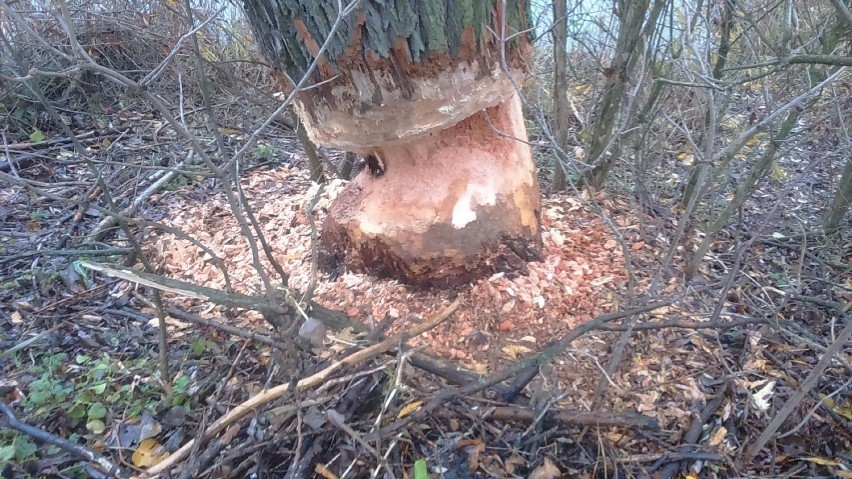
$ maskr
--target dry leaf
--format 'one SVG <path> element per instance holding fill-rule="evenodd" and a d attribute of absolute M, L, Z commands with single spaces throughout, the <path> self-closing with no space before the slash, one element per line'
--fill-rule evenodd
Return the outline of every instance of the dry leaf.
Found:
<path fill-rule="evenodd" d="M 561 477 L 561 472 L 558 467 L 553 464 L 547 457 L 544 462 L 544 463 L 535 469 L 530 476 L 530 479 L 555 479 Z"/>
<path fill-rule="evenodd" d="M 155 439 L 149 438 L 142 441 L 132 455 L 131 459 L 133 464 L 137 467 L 146 468 L 157 464 L 166 458 L 168 455 L 162 445 L 158 443 Z"/>
<path fill-rule="evenodd" d="M 775 383 L 774 379 L 765 384 L 766 385 L 757 392 L 753 394 L 753 401 L 756 407 L 762 411 L 768 410 L 771 403 L 771 398 L 774 391 Z"/>
<path fill-rule="evenodd" d="M 410 414 L 416 410 L 422 405 L 422 401 L 413 401 L 408 404 L 401 409 L 397 416 L 397 419 L 401 419 L 406 416 Z"/>
<path fill-rule="evenodd" d="M 524 346 L 513 344 L 509 344 L 502 349 L 503 352 L 512 359 L 516 359 L 521 356 L 532 352 L 531 349 Z"/>
<path fill-rule="evenodd" d="M 227 446 L 239 432 L 241 428 L 239 423 L 234 423 L 236 424 L 231 425 L 222 436 L 220 440 L 221 444 Z"/>
<path fill-rule="evenodd" d="M 18 324 L 22 323 L 22 315 L 19 311 L 14 311 L 10 316 L 11 323 L 14 324 Z"/>
<path fill-rule="evenodd" d="M 713 434 L 709 440 L 709 446 L 717 446 L 721 444 L 724 440 L 726 436 L 728 431 L 724 426 L 720 426 Z"/>
<path fill-rule="evenodd" d="M 526 461 L 521 457 L 517 455 L 514 455 L 509 458 L 505 460 L 504 465 L 506 472 L 511 475 L 514 475 L 518 466 L 526 465 Z"/>
<path fill-rule="evenodd" d="M 820 394 L 820 397 L 823 401 L 827 407 L 828 407 L 838 414 L 851 421 L 852 421 L 852 402 L 846 401 L 842 404 L 838 405 L 832 398 L 830 398 L 823 394 Z"/>

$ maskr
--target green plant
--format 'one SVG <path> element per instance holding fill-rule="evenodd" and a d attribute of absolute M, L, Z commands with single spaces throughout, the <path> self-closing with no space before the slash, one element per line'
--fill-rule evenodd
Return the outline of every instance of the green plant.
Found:
<path fill-rule="evenodd" d="M 196 338 L 190 345 L 190 349 L 195 356 L 200 356 L 206 351 L 213 347 L 213 342 L 205 338 Z"/>
<path fill-rule="evenodd" d="M 37 376 L 28 386 L 23 405 L 27 415 L 37 418 L 46 418 L 60 410 L 67 411 L 68 416 L 82 425 L 92 434 L 99 434 L 106 430 L 110 414 L 110 408 L 116 408 L 128 417 L 138 416 L 145 410 L 155 410 L 161 392 L 154 381 L 137 385 L 122 383 L 135 376 L 128 373 L 128 369 L 145 370 L 147 359 L 141 359 L 124 364 L 105 354 L 99 357 L 78 354 L 70 364 L 66 353 L 43 356 L 37 363 L 26 368 L 28 373 Z"/>
<path fill-rule="evenodd" d="M 273 159 L 275 155 L 275 152 L 271 145 L 264 143 L 259 143 L 253 150 L 251 154 L 253 160 L 258 161 L 268 161 Z"/>
<path fill-rule="evenodd" d="M 34 459 L 37 451 L 38 447 L 29 436 L 24 435 L 11 430 L 2 430 L 0 433 L 0 464 L 7 463 L 13 460 L 19 463 L 23 463 Z"/>

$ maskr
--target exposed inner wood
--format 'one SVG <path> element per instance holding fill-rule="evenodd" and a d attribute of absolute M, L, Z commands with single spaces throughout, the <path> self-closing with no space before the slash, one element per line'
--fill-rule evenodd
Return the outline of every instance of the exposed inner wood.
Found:
<path fill-rule="evenodd" d="M 323 227 L 322 250 L 326 265 L 333 266 L 341 262 L 354 269 L 397 278 L 415 285 L 450 286 L 466 282 L 477 276 L 504 270 L 524 269 L 525 262 L 536 258 L 540 242 L 540 194 L 527 139 L 519 97 L 513 93 L 504 101 L 443 130 L 427 134 L 408 143 L 387 145 L 373 151 L 385 164 L 385 172 L 375 177 L 365 170 L 348 185 L 333 204 Z"/>
<path fill-rule="evenodd" d="M 322 89 L 322 94 L 308 90 L 296 100 L 295 107 L 311 137 L 316 143 L 345 150 L 367 152 L 377 147 L 393 144 L 406 144 L 417 138 L 453 125 L 485 108 L 494 106 L 514 95 L 513 79 L 503 72 L 498 64 L 488 63 L 483 60 L 457 62 L 447 69 L 428 76 L 404 78 L 394 75 L 390 69 L 356 69 L 347 71 L 348 81 L 337 81 Z M 522 73 L 515 69 L 512 73 L 516 85 L 521 81 Z"/>

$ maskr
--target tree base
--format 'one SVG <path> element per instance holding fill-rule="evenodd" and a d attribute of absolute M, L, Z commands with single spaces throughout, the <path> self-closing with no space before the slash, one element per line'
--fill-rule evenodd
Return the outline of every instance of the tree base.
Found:
<path fill-rule="evenodd" d="M 501 271 L 524 271 L 527 261 L 541 259 L 540 192 L 530 152 L 519 97 L 513 95 L 502 103 L 482 111 L 450 127 L 401 145 L 387 145 L 365 153 L 369 166 L 352 180 L 334 202 L 324 224 L 320 243 L 321 265 L 327 270 L 342 264 L 351 269 L 399 279 L 412 285 L 450 287 Z"/>

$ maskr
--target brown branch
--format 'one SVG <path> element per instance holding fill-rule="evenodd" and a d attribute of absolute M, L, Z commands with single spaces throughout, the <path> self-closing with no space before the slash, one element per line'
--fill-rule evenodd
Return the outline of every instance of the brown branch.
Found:
<path fill-rule="evenodd" d="M 683 444 L 695 445 L 700 437 L 704 426 L 721 406 L 727 396 L 727 391 L 729 387 L 730 383 L 726 380 L 716 391 L 713 398 L 694 418 L 684 437 Z M 670 463 L 660 472 L 659 477 L 666 479 L 671 478 L 677 471 L 681 463 L 681 459 Z"/>
<path fill-rule="evenodd" d="M 708 321 L 704 322 L 698 321 L 678 320 L 674 320 L 659 322 L 650 322 L 638 323 L 632 327 L 633 330 L 642 331 L 672 328 L 691 329 L 717 329 L 722 330 L 755 324 L 764 324 L 775 325 L 777 323 L 765 318 L 750 318 L 730 321 Z M 628 327 L 624 325 L 604 325 L 596 329 L 603 331 L 625 331 Z"/>
<path fill-rule="evenodd" d="M 785 62 L 792 64 L 819 64 L 837 66 L 852 66 L 852 57 L 848 56 L 822 55 L 815 55 L 817 54 L 810 55 L 803 54 L 799 55 L 794 55 L 788 58 Z"/>
<path fill-rule="evenodd" d="M 634 428 L 659 429 L 658 421 L 653 417 L 631 412 L 610 413 L 597 411 L 556 410 L 550 412 L 545 416 L 544 421 L 555 421 L 572 425 Z M 515 422 L 533 422 L 536 418 L 536 413 L 529 409 L 516 406 L 501 406 L 493 408 L 479 408 L 480 412 L 479 417 L 483 420 L 495 420 Z"/>
<path fill-rule="evenodd" d="M 460 385 L 476 381 L 481 377 L 479 374 L 454 364 L 443 361 L 426 354 L 418 352 L 414 352 L 407 358 L 411 365 L 444 379 L 451 384 Z M 275 348 L 286 349 L 285 345 L 265 335 L 217 321 L 200 317 L 171 306 L 166 309 L 172 317 L 192 323 L 214 328 L 235 336 L 250 339 Z M 369 329 L 359 321 L 342 313 L 320 307 L 312 302 L 311 316 L 323 322 L 326 326 L 339 330 L 350 326 L 355 332 L 365 332 Z M 145 297 L 138 296 L 143 302 L 150 303 Z"/>

